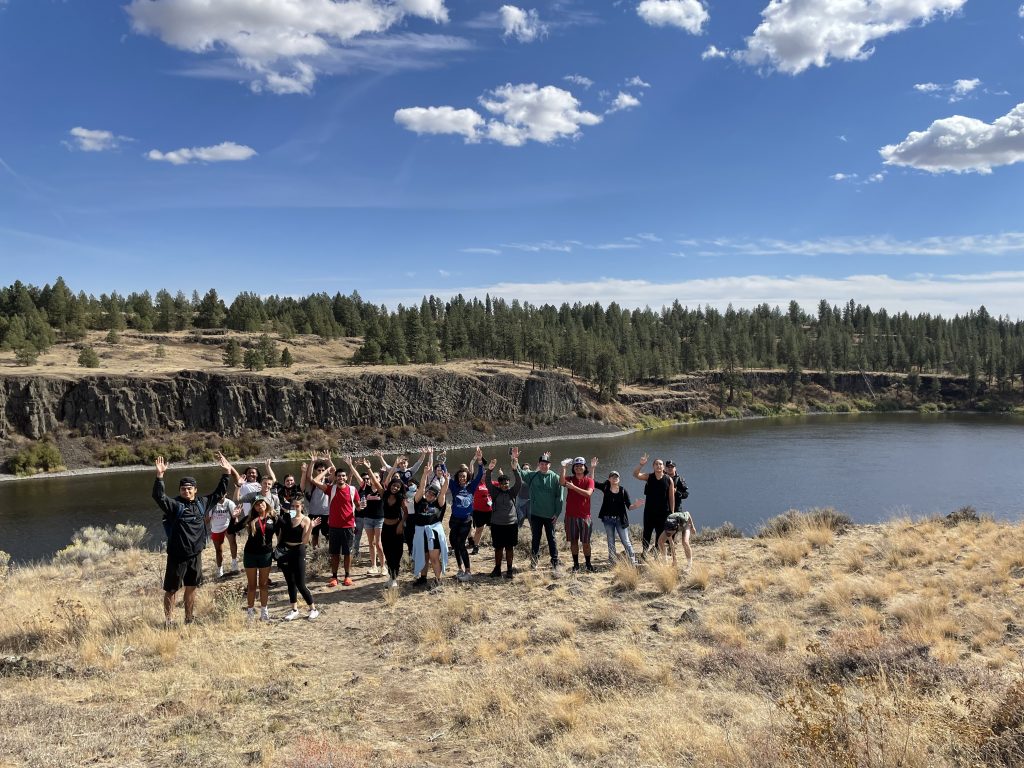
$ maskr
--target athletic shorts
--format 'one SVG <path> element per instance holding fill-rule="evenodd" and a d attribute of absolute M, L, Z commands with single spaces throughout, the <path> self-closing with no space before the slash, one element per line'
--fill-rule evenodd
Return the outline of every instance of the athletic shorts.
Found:
<path fill-rule="evenodd" d="M 199 587 L 203 582 L 202 573 L 201 553 L 185 560 L 175 561 L 168 557 L 167 561 L 163 586 L 165 592 L 177 592 L 182 586 L 189 587 Z"/>
<path fill-rule="evenodd" d="M 254 553 L 243 551 L 243 568 L 254 568 L 259 569 L 272 567 L 273 562 L 272 552 L 262 553 Z"/>
<path fill-rule="evenodd" d="M 363 518 L 363 530 L 370 530 L 374 529 L 379 530 L 383 528 L 384 521 L 383 518 Z"/>
<path fill-rule="evenodd" d="M 565 518 L 565 524 L 566 534 L 569 542 L 580 542 L 584 544 L 589 544 L 591 540 L 592 528 L 592 520 L 589 516 L 585 518 Z"/>
<path fill-rule="evenodd" d="M 216 544 L 222 544 L 227 534 L 227 531 L 220 532 L 211 532 L 210 537 L 212 541 Z"/>
<path fill-rule="evenodd" d="M 311 531 L 313 535 L 322 535 L 326 536 L 329 528 L 327 514 L 325 513 L 321 516 L 321 523 L 318 525 L 311 526 Z M 318 515 L 314 515 L 310 515 L 311 520 L 317 519 Z"/>
<path fill-rule="evenodd" d="M 482 528 L 491 525 L 492 511 L 481 512 L 473 511 L 472 514 L 474 528 Z"/>
<path fill-rule="evenodd" d="M 518 543 L 518 534 L 519 526 L 515 524 L 504 525 L 500 524 L 491 524 L 491 538 L 495 549 L 499 549 L 515 547 Z"/>
<path fill-rule="evenodd" d="M 355 532 L 355 528 L 329 528 L 329 554 L 333 556 L 342 555 L 349 556 L 354 548 Z"/>

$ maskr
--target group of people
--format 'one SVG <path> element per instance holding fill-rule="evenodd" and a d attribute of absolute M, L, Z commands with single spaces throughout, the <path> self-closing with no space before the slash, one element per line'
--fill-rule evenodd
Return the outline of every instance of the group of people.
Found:
<path fill-rule="evenodd" d="M 654 549 L 676 564 L 676 543 L 679 536 L 688 567 L 692 564 L 691 533 L 697 532 L 691 515 L 683 507 L 689 492 L 673 461 L 655 460 L 647 472 L 649 456 L 644 453 L 632 474 L 644 484 L 644 496 L 632 502 L 617 470 L 598 483 L 594 477 L 600 460 L 580 457 L 563 459 L 556 473 L 549 452 L 541 453 L 534 468 L 519 462 L 519 448 L 509 449 L 509 473 L 499 470 L 497 457 L 486 460 L 478 447 L 471 463 L 449 470 L 445 456 L 424 448 L 415 464 L 400 454 L 392 465 L 377 451 L 377 470 L 368 459 L 347 457 L 336 467 L 329 452 L 311 453 L 297 480 L 289 474 L 279 483 L 268 459 L 262 473 L 253 465 L 240 472 L 219 452 L 216 458 L 224 473 L 213 492 L 200 497 L 195 477 L 181 477 L 177 497 L 168 497 L 163 478 L 168 466 L 162 456 L 157 458 L 153 497 L 162 511 L 167 543 L 164 605 L 166 622 L 171 623 L 178 592 L 184 588 L 185 623 L 194 622 L 195 591 L 202 582 L 202 553 L 209 538 L 213 542 L 218 577 L 226 573 L 225 542 L 231 555 L 230 571 L 239 572 L 238 534 L 246 533 L 241 562 L 246 575 L 248 617 L 253 621 L 258 597 L 261 621 L 269 621 L 270 569 L 276 561 L 288 586 L 290 609 L 283 619 L 290 622 L 300 616 L 298 597 L 302 597 L 310 620 L 320 615 L 306 582 L 307 550 L 326 538 L 331 575 L 327 587 L 351 586 L 353 565 L 365 533 L 369 557 L 368 576 L 387 576 L 386 588 L 397 588 L 403 557 L 408 550 L 417 584 L 440 583 L 453 553 L 460 583 L 473 580 L 472 558 L 478 555 L 484 529 L 489 528 L 495 555 L 489 576 L 513 579 L 515 551 L 521 530 L 529 524 L 531 568 L 538 568 L 542 536 L 546 541 L 554 575 L 561 573 L 556 523 L 562 517 L 575 572 L 592 571 L 592 497 L 595 491 L 603 493 L 597 519 L 605 528 L 609 562 L 621 557 L 635 566 Z M 629 533 L 628 512 L 644 506 L 641 553 L 635 552 Z M 617 540 L 625 551 L 617 555 Z"/>

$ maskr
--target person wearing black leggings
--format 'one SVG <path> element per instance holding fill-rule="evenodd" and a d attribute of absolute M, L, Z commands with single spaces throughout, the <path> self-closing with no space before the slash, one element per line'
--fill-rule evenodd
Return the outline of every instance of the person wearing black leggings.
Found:
<path fill-rule="evenodd" d="M 405 487 L 400 478 L 393 476 L 388 482 L 382 495 L 381 506 L 384 518 L 381 537 L 381 541 L 389 577 L 386 588 L 398 588 L 398 576 L 403 554 L 404 541 L 404 530 L 407 514 Z"/>
<path fill-rule="evenodd" d="M 288 548 L 286 556 L 277 561 L 284 574 L 288 589 L 291 611 L 284 617 L 286 621 L 291 621 L 299 617 L 297 597 L 300 593 L 309 609 L 307 617 L 310 621 L 318 617 L 319 612 L 306 585 L 306 550 L 312 534 L 312 528 L 319 524 L 320 520 L 311 520 L 305 513 L 305 499 L 300 495 L 293 499 L 291 509 L 282 513 L 281 533 L 279 544 Z"/>

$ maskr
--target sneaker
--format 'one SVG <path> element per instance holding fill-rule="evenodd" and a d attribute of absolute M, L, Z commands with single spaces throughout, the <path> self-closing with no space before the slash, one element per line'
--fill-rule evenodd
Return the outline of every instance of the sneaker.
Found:
<path fill-rule="evenodd" d="M 237 559 L 237 558 L 232 560 L 232 569 L 233 573 L 237 573 L 236 574 L 240 572 L 239 563 Z"/>
<path fill-rule="evenodd" d="M 218 566 L 218 570 L 217 577 L 221 579 L 224 575 L 224 569 L 223 565 L 219 565 L 221 566 Z"/>
<path fill-rule="evenodd" d="M 571 572 L 575 574 L 580 572 L 580 567 L 578 564 L 574 564 L 571 569 Z"/>
<path fill-rule="evenodd" d="M 455 576 L 456 580 L 457 580 L 461 583 L 467 581 L 467 574 L 463 571 L 459 571 Z"/>
<path fill-rule="evenodd" d="M 539 560 L 536 558 L 531 558 L 530 571 L 534 571 L 538 570 L 539 564 Z"/>
<path fill-rule="evenodd" d="M 497 578 L 501 576 L 502 572 L 500 567 L 496 567 L 491 571 L 489 575 L 492 577 Z"/>
<path fill-rule="evenodd" d="M 177 626 L 177 621 L 174 619 L 166 618 L 164 622 L 164 628 L 168 630 L 175 629 Z"/>
<path fill-rule="evenodd" d="M 353 582 L 349 576 L 345 576 L 342 582 L 343 587 L 344 586 L 352 586 Z"/>
<path fill-rule="evenodd" d="M 184 621 L 185 625 L 194 625 L 198 623 L 198 619 L 194 616 L 186 617 Z"/>
<path fill-rule="evenodd" d="M 479 554 L 479 545 L 474 544 L 470 554 L 475 556 Z"/>
<path fill-rule="evenodd" d="M 264 607 L 261 610 L 260 620 L 264 622 L 270 622 L 271 619 L 268 608 Z"/>
<path fill-rule="evenodd" d="M 254 621 L 256 616 L 255 608 L 247 608 L 247 621 Z"/>
<path fill-rule="evenodd" d="M 331 578 L 328 582 L 328 586 L 331 587 L 337 587 L 338 585 L 338 580 L 336 576 Z"/>
<path fill-rule="evenodd" d="M 289 622 L 294 620 L 299 617 L 299 610 L 294 608 L 285 615 L 284 620 Z"/>
<path fill-rule="evenodd" d="M 320 613 L 318 609 L 314 607 L 310 609 L 307 618 L 309 620 L 313 620 L 318 617 Z"/>
<path fill-rule="evenodd" d="M 513 571 L 509 570 L 504 573 L 504 578 L 511 580 L 514 578 Z"/>
<path fill-rule="evenodd" d="M 587 571 L 592 573 L 597 571 L 596 570 L 596 569 L 591 563 L 587 563 L 585 567 Z"/>
<path fill-rule="evenodd" d="M 386 585 L 386 589 L 398 589 L 398 580 L 394 578 L 389 578 L 389 579 Z"/>
<path fill-rule="evenodd" d="M 414 584 L 417 586 L 421 586 L 427 583 L 427 576 L 420 576 L 415 580 Z"/>

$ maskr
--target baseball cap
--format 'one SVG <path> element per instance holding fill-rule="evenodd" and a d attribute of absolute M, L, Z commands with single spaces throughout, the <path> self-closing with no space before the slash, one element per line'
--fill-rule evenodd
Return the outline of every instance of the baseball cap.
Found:
<path fill-rule="evenodd" d="M 547 463 L 551 462 L 550 452 L 545 452 L 540 455 L 541 456 L 537 459 L 538 463 L 542 462 Z"/>
<path fill-rule="evenodd" d="M 675 467 L 676 465 L 674 461 L 670 459 L 665 461 L 665 467 Z"/>
<path fill-rule="evenodd" d="M 609 473 L 609 477 L 614 476 L 616 477 L 620 477 L 619 471 L 613 470 Z"/>
<path fill-rule="evenodd" d="M 424 491 L 431 491 L 436 494 L 438 494 L 441 488 L 441 484 L 435 481 L 431 481 L 428 485 Z"/>
<path fill-rule="evenodd" d="M 576 465 L 586 465 L 586 461 L 584 457 L 579 456 L 572 460 L 574 461 L 571 463 L 575 466 Z"/>
<path fill-rule="evenodd" d="M 179 488 L 190 485 L 194 487 L 198 485 L 197 484 L 195 478 L 190 476 L 185 476 L 180 479 L 179 484 Z"/>

